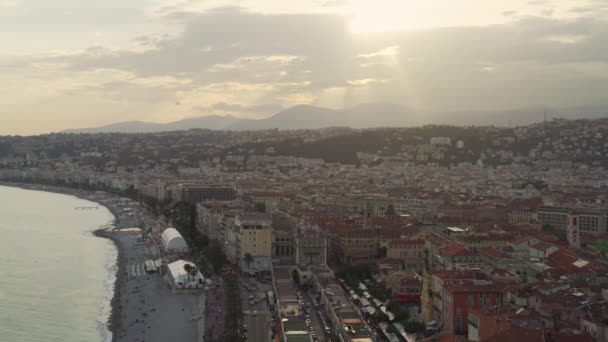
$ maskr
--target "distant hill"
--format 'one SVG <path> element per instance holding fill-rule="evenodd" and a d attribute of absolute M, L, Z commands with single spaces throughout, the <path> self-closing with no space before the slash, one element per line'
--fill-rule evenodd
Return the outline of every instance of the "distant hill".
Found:
<path fill-rule="evenodd" d="M 243 120 L 235 117 L 227 116 L 219 116 L 214 115 L 202 117 L 191 118 L 168 123 L 154 123 L 138 121 L 132 121 L 116 123 L 96 128 L 71 129 L 63 131 L 65 133 L 151 133 L 167 131 L 172 131 L 187 130 L 193 128 L 204 128 L 218 130 L 228 129 L 229 126 Z"/>
<path fill-rule="evenodd" d="M 557 117 L 568 119 L 608 117 L 608 106 L 584 107 L 563 109 L 539 108 L 520 109 L 505 111 L 468 111 L 433 113 L 422 113 L 397 105 L 389 103 L 371 103 L 338 110 L 306 105 L 301 105 L 289 108 L 264 119 L 245 119 L 232 116 L 221 116 L 215 115 L 193 118 L 167 123 L 153 123 L 138 121 L 123 122 L 95 128 L 73 129 L 62 131 L 66 133 L 109 133 L 113 132 L 128 133 L 149 133 L 195 129 L 230 130 L 295 129 L 315 129 L 329 127 L 372 128 L 374 127 L 410 127 L 431 124 L 468 125 L 492 125 L 505 127 L 510 125 L 525 125 L 543 120 L 545 111 L 550 119 Z"/>

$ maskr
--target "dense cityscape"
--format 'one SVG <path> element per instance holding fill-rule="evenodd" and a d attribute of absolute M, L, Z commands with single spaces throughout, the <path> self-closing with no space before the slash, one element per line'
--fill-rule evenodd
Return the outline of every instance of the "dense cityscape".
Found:
<path fill-rule="evenodd" d="M 554 341 L 605 341 L 608 337 L 608 179 L 605 168 L 608 164 L 607 120 L 549 120 L 532 125 L 507 128 L 436 126 L 405 128 L 231 131 L 196 130 L 141 134 L 59 134 L 0 137 L 0 180 L 4 184 L 77 194 L 109 207 L 116 216 L 116 227 L 100 233 L 115 240 L 124 258 L 134 261 L 120 266 L 126 277 L 116 284 L 123 298 L 137 292 L 143 305 L 162 298 L 167 307 L 177 306 L 167 320 L 181 320 L 185 330 L 196 329 L 196 341 Z M 124 329 L 127 324 L 155 320 L 156 307 L 147 308 L 145 319 L 132 306 L 141 304 L 121 300 L 122 319 L 114 317 L 113 328 L 117 341 L 155 341 L 154 332 L 146 339 L 136 329 Z M 172 290 L 154 290 L 153 281 L 166 282 Z M 189 300 L 197 309 L 190 313 L 178 313 Z M 148 281 L 136 277 L 146 272 Z M 160 329 L 154 323 L 147 329 Z"/>

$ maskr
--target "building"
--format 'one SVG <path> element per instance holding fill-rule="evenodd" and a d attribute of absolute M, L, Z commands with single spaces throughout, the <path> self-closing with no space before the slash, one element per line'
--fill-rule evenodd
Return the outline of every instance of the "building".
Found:
<path fill-rule="evenodd" d="M 270 271 L 271 266 L 272 246 L 272 240 L 273 230 L 271 226 L 272 221 L 269 214 L 253 212 L 240 214 L 235 219 L 236 246 L 234 256 L 238 257 L 238 262 L 241 266 L 242 270 L 250 272 Z"/>
<path fill-rule="evenodd" d="M 569 222 L 569 214 L 575 211 L 579 218 L 578 225 L 582 236 L 596 236 L 601 235 L 607 232 L 608 212 L 606 209 L 598 208 L 545 206 L 540 206 L 538 209 L 538 220 L 544 225 L 548 225 L 560 232 L 562 232 L 565 236 Z"/>
<path fill-rule="evenodd" d="M 469 310 L 468 317 L 468 340 L 474 342 L 486 341 L 489 338 L 499 334 L 511 328 L 510 319 L 516 313 L 515 309 L 500 307 L 493 307 L 473 308 Z"/>
<path fill-rule="evenodd" d="M 299 266 L 322 266 L 326 265 L 327 259 L 327 239 L 318 225 L 303 225 L 298 227 L 295 242 L 295 250 L 296 264 Z"/>
<path fill-rule="evenodd" d="M 365 196 L 342 196 L 340 197 L 329 197 L 320 199 L 320 203 L 326 205 L 338 205 L 346 208 L 353 214 L 369 213 L 376 216 L 384 215 L 389 206 L 392 206 L 397 215 L 405 215 L 420 216 L 427 211 L 427 204 L 422 200 L 413 198 L 407 199 L 392 198 Z"/>
<path fill-rule="evenodd" d="M 391 259 L 398 260 L 402 263 L 402 269 L 413 271 L 421 272 L 424 268 L 425 255 L 424 250 L 424 240 L 419 240 L 400 239 L 396 240 L 393 240 L 388 243 L 387 250 L 387 258 Z"/>
<path fill-rule="evenodd" d="M 188 247 L 186 241 L 178 231 L 174 228 L 168 228 L 163 231 L 162 236 L 163 247 L 166 252 L 171 253 L 184 253 L 188 251 Z"/>
<path fill-rule="evenodd" d="M 196 226 L 198 230 L 212 240 L 225 241 L 226 237 L 226 229 L 234 224 L 234 221 L 237 215 L 247 210 L 251 210 L 254 208 L 251 204 L 241 201 L 205 201 L 207 202 L 197 203 L 196 208 L 197 212 L 196 219 Z"/>
<path fill-rule="evenodd" d="M 400 302 L 420 302 L 422 290 L 422 278 L 418 274 L 405 271 L 400 272 L 393 272 L 388 275 L 388 285 L 394 298 Z"/>
<path fill-rule="evenodd" d="M 489 280 L 488 274 L 478 271 L 465 271 L 450 270 L 446 271 L 442 271 L 429 273 L 425 273 L 423 282 L 422 301 L 422 317 L 424 321 L 429 321 L 434 320 L 440 324 L 442 321 L 442 302 L 446 295 L 444 285 L 449 282 L 454 281 L 483 280 Z"/>
<path fill-rule="evenodd" d="M 184 184 L 180 184 L 179 189 L 181 193 L 181 200 L 188 203 L 194 204 L 211 200 L 222 201 L 231 201 L 236 199 L 237 195 L 236 189 L 232 186 L 216 185 L 185 184 Z"/>
<path fill-rule="evenodd" d="M 443 318 L 442 322 L 444 331 L 458 333 L 467 333 L 468 329 L 468 312 L 472 309 L 493 306 L 503 306 L 505 302 L 506 296 L 504 292 L 506 285 L 502 284 L 497 284 L 487 280 L 457 280 L 445 282 L 443 286 L 445 297 L 441 299 L 442 311 Z"/>

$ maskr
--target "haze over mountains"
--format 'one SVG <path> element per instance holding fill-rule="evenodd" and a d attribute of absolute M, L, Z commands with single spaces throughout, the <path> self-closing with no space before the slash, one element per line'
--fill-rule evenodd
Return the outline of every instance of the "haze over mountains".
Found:
<path fill-rule="evenodd" d="M 608 117 L 608 106 L 592 106 L 560 109 L 544 108 L 529 108 L 504 111 L 461 111 L 434 113 L 423 113 L 397 105 L 389 103 L 370 103 L 348 108 L 336 110 L 308 105 L 300 105 L 279 112 L 267 118 L 261 119 L 248 119 L 231 116 L 212 115 L 185 119 L 168 123 L 155 123 L 139 121 L 121 122 L 94 128 L 69 129 L 62 132 L 67 133 L 109 133 L 113 132 L 128 133 L 149 133 L 195 129 L 230 130 L 295 129 L 315 129 L 327 127 L 342 127 L 361 128 L 384 127 L 409 127 L 430 124 L 444 124 L 461 126 L 470 125 L 482 126 L 487 125 L 503 126 L 516 125 L 525 125 L 544 120 L 544 113 L 550 119 L 555 118 L 574 119 Z"/>

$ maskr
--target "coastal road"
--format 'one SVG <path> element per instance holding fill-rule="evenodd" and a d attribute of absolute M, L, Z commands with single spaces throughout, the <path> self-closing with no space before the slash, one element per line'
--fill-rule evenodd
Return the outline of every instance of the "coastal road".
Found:
<path fill-rule="evenodd" d="M 241 286 L 241 299 L 244 310 L 243 320 L 248 329 L 247 334 L 247 342 L 269 342 L 271 337 L 270 324 L 270 312 L 267 304 L 265 300 L 263 300 L 263 295 L 262 291 L 248 291 L 245 287 Z M 254 302 L 251 306 L 249 296 L 254 295 Z M 259 303 L 255 303 L 255 298 L 260 299 Z"/>

